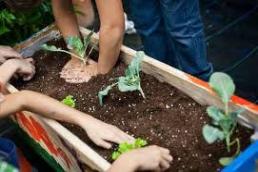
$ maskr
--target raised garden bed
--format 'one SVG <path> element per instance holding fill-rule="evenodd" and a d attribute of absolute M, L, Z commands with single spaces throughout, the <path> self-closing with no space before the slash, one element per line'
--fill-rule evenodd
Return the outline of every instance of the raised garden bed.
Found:
<path fill-rule="evenodd" d="M 31 82 L 27 83 L 16 82 L 14 85 L 21 89 L 28 89 L 44 93 L 57 99 L 61 100 L 70 94 L 77 99 L 76 108 L 82 111 L 90 114 L 104 121 L 115 125 L 135 136 L 144 138 L 148 140 L 149 144 L 155 144 L 169 148 L 174 158 L 170 171 L 215 171 L 221 168 L 218 163 L 218 159 L 222 156 L 231 155 L 226 153 L 224 143 L 219 143 L 209 146 L 203 139 L 201 130 L 203 125 L 210 121 L 205 111 L 205 106 L 201 106 L 199 103 L 204 104 L 222 106 L 219 100 L 209 88 L 206 83 L 161 63 L 149 58 L 145 58 L 143 64 L 142 83 L 142 87 L 146 95 L 146 99 L 141 98 L 138 92 L 128 93 L 121 93 L 115 90 L 105 99 L 105 103 L 102 108 L 99 104 L 97 94 L 101 88 L 111 83 L 116 77 L 121 76 L 124 72 L 125 64 L 129 62 L 135 52 L 123 46 L 122 51 L 121 58 L 125 63 L 120 61 L 111 74 L 96 77 L 84 84 L 67 84 L 64 80 L 59 78 L 59 73 L 69 58 L 63 54 L 38 51 L 33 56 L 36 61 L 36 65 L 38 70 L 36 76 Z M 238 97 L 234 96 L 230 108 L 233 109 L 246 108 L 245 118 L 257 123 L 257 106 L 254 105 Z M 106 159 L 110 161 L 111 152 L 95 147 L 88 139 L 83 130 L 76 126 L 62 123 L 64 126 L 93 148 Z M 69 141 L 76 153 L 80 151 L 78 145 L 71 143 L 74 136 L 69 133 L 72 138 L 66 137 L 62 127 L 57 123 L 51 122 L 47 124 L 68 143 Z M 252 131 L 239 126 L 237 130 L 237 135 L 240 136 L 243 150 L 249 143 L 249 139 Z M 93 159 L 89 158 L 93 168 L 103 171 L 107 169 L 109 165 L 103 158 L 100 163 Z M 44 38 L 37 39 L 38 45 L 48 40 Z M 62 41 L 51 42 L 63 46 Z M 25 49 L 25 55 L 31 55 L 29 50 Z M 80 153 L 84 156 L 95 156 L 95 154 L 87 155 Z M 34 51 L 37 49 L 34 43 Z M 192 98 L 193 98 L 200 103 L 195 102 Z M 84 29 L 83 33 L 88 33 Z"/>

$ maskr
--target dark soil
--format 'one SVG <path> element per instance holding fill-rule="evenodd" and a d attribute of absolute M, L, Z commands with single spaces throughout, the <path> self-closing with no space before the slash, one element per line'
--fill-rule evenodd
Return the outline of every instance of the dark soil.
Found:
<path fill-rule="evenodd" d="M 113 82 L 119 76 L 123 75 L 126 66 L 120 62 L 110 74 L 93 78 L 88 83 L 80 84 L 69 84 L 59 77 L 59 73 L 69 58 L 66 55 L 57 53 L 48 53 L 40 51 L 34 54 L 37 68 L 37 73 L 34 79 L 28 83 L 16 82 L 15 85 L 20 89 L 26 89 L 40 92 L 60 100 L 71 94 L 77 99 L 76 109 L 80 110 L 106 122 L 117 126 L 123 130 L 135 136 L 147 139 L 150 145 L 154 144 L 169 148 L 174 158 L 174 160 L 169 171 L 188 171 L 211 172 L 219 170 L 221 167 L 218 162 L 218 159 L 223 156 L 227 156 L 232 154 L 227 153 L 225 148 L 224 143 L 217 143 L 209 146 L 204 140 L 202 136 L 202 126 L 210 121 L 205 111 L 205 107 L 202 107 L 193 100 L 181 92 L 166 83 L 161 83 L 153 77 L 143 73 L 141 74 L 142 82 L 142 87 L 146 95 L 146 99 L 143 99 L 138 92 L 125 93 L 121 93 L 117 90 L 113 90 L 105 100 L 103 108 L 99 104 L 97 94 L 100 89 Z M 108 150 L 104 150 L 95 146 L 88 138 L 83 129 L 74 125 L 63 123 L 67 128 L 92 147 L 109 161 L 112 151 Z M 237 136 L 241 138 L 242 149 L 246 148 L 249 144 L 249 139 L 251 131 L 239 126 L 237 130 Z M 61 47 L 63 43 L 58 42 Z"/>

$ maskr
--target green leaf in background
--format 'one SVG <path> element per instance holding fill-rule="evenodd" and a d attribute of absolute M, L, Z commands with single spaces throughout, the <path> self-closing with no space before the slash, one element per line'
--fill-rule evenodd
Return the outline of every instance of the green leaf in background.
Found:
<path fill-rule="evenodd" d="M 6 33 L 10 32 L 10 29 L 4 26 L 0 26 L 0 36 L 5 34 Z"/>
<path fill-rule="evenodd" d="M 229 166 L 227 165 L 231 164 L 231 162 L 236 158 L 234 157 L 223 157 L 219 159 L 219 163 L 223 166 Z"/>
<path fill-rule="evenodd" d="M 214 127 L 207 124 L 203 127 L 203 128 L 202 132 L 205 140 L 206 140 L 207 143 L 211 144 L 218 140 L 223 140 L 225 137 L 223 132 L 217 128 Z"/>
<path fill-rule="evenodd" d="M 65 99 L 62 100 L 62 103 L 70 107 L 75 108 L 76 104 L 76 101 L 72 95 L 68 95 Z"/>
<path fill-rule="evenodd" d="M 98 95 L 99 101 L 101 106 L 103 106 L 103 98 L 107 95 L 108 95 L 109 92 L 112 88 L 111 84 L 110 86 L 108 86 L 103 90 L 98 93 Z"/>
<path fill-rule="evenodd" d="M 224 103 L 228 103 L 230 100 L 235 91 L 235 85 L 231 77 L 228 75 L 224 73 L 220 72 L 216 72 L 210 77 L 209 84 L 222 100 Z"/>

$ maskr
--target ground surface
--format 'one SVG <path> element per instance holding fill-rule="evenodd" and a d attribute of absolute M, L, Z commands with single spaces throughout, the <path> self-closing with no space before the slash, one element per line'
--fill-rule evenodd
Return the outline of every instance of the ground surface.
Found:
<path fill-rule="evenodd" d="M 64 80 L 59 78 L 59 73 L 68 59 L 64 54 L 58 54 L 38 52 L 34 56 L 36 60 L 37 73 L 34 79 L 28 83 L 17 82 L 16 86 L 21 89 L 27 89 L 41 92 L 62 101 L 69 94 L 74 96 L 77 99 L 76 108 L 108 123 L 113 124 L 136 137 L 141 137 L 147 139 L 150 144 L 155 144 L 169 148 L 174 158 L 170 171 L 201 171 L 205 172 L 218 170 L 220 167 L 217 160 L 222 156 L 226 156 L 225 147 L 223 143 L 212 145 L 205 144 L 201 132 L 202 126 L 209 121 L 205 111 L 205 107 L 202 107 L 188 97 L 166 83 L 161 83 L 151 76 L 142 74 L 142 86 L 147 98 L 145 100 L 140 96 L 138 92 L 128 93 L 121 93 L 115 90 L 105 99 L 103 108 L 99 104 L 97 94 L 102 87 L 106 86 L 114 81 L 116 77 L 123 75 L 125 67 L 121 62 L 109 75 L 94 77 L 89 83 L 81 84 L 67 84 Z M 95 147 L 89 140 L 84 131 L 79 127 L 68 124 L 63 124 L 84 141 L 92 146 L 102 155 L 110 161 L 111 152 Z M 237 135 L 241 137 L 242 148 L 245 148 L 249 143 L 248 139 L 251 133 L 248 129 L 239 128 Z"/>

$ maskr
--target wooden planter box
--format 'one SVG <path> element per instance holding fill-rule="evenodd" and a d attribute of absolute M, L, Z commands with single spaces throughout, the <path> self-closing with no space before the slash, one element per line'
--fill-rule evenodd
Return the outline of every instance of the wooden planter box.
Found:
<path fill-rule="evenodd" d="M 108 162 L 92 149 L 85 143 L 59 123 L 53 120 L 45 119 L 28 112 L 19 112 L 12 118 L 24 132 L 28 142 L 36 151 L 58 171 L 85 171 L 80 166 L 81 163 L 85 164 L 98 171 L 105 171 L 110 167 L 110 163 Z M 155 77 L 161 82 L 165 82 L 177 88 L 192 98 L 201 105 L 214 105 L 222 108 L 222 103 L 206 82 L 200 80 L 192 76 L 167 65 L 147 56 L 143 59 L 142 67 L 142 71 Z M 25 56 L 30 56 L 35 52 L 39 50 L 42 44 L 50 40 L 60 37 L 60 34 L 54 25 L 51 25 L 41 31 L 26 41 L 16 46 L 16 50 L 20 52 Z M 240 123 L 244 123 L 249 122 L 253 128 L 254 127 L 258 126 L 258 106 L 239 97 L 233 95 L 230 105 L 230 109 L 234 110 L 242 108 L 245 109 L 244 113 L 239 119 Z M 121 47 L 121 53 L 122 61 L 127 64 L 129 63 L 135 54 L 135 51 L 125 46 Z M 11 85 L 7 85 L 10 92 L 19 91 Z M 94 33 L 92 41 L 97 42 L 99 37 Z M 81 28 L 82 34 L 86 35 L 90 32 L 85 29 Z"/>

